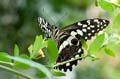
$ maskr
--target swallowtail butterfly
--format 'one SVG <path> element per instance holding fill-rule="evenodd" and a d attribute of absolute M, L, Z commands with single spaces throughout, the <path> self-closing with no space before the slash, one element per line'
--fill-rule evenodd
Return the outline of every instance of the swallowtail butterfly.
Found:
<path fill-rule="evenodd" d="M 41 29 L 44 33 L 46 40 L 47 38 L 51 38 L 56 42 L 59 52 L 58 52 L 59 54 L 58 58 L 56 62 L 57 63 L 61 63 L 61 62 L 73 59 L 76 57 L 78 57 L 82 55 L 84 51 L 83 50 L 80 38 L 84 39 L 86 41 L 90 39 L 91 39 L 91 37 L 95 36 L 95 34 L 104 29 L 109 23 L 109 21 L 108 20 L 95 18 L 93 19 L 89 19 L 77 22 L 73 24 L 66 26 L 66 27 L 61 29 L 53 25 L 50 25 L 47 21 L 40 17 L 38 19 L 39 25 L 41 28 Z M 76 61 L 73 61 L 69 63 L 62 65 L 56 68 L 59 68 L 61 70 L 67 71 L 67 69 L 72 70 L 72 66 L 75 65 L 77 65 L 77 61 L 79 60 L 74 60 Z"/>

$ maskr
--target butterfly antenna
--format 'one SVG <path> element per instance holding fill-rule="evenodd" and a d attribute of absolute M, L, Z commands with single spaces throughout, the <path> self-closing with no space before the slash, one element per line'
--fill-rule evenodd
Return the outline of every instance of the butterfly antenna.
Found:
<path fill-rule="evenodd" d="M 47 12 L 46 12 L 44 8 L 43 7 L 43 12 L 48 16 L 46 17 L 50 17 L 53 23 L 54 22 L 55 24 L 55 22 L 52 17 L 49 16 Z"/>
<path fill-rule="evenodd" d="M 59 19 L 55 24 L 55 25 L 62 20 L 62 18 L 66 16 L 67 15 L 69 14 L 66 12 L 65 12 L 63 16 L 59 18 Z"/>

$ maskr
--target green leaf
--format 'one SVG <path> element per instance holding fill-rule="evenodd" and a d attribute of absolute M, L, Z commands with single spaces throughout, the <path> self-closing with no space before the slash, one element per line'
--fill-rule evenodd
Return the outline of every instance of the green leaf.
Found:
<path fill-rule="evenodd" d="M 58 50 L 55 43 L 50 39 L 49 38 L 48 43 L 47 50 L 49 58 L 51 64 L 54 64 L 58 56 Z"/>
<path fill-rule="evenodd" d="M 115 18 L 113 22 L 113 26 L 116 28 L 119 28 L 120 26 L 120 12 Z"/>
<path fill-rule="evenodd" d="M 82 44 L 83 48 L 85 48 L 87 50 L 88 47 L 85 40 L 81 38 L 80 40 Z"/>
<path fill-rule="evenodd" d="M 36 54 L 42 46 L 43 39 L 41 34 L 40 36 L 36 36 L 36 37 L 33 47 L 33 54 Z"/>
<path fill-rule="evenodd" d="M 35 74 L 37 77 L 41 78 L 45 78 L 46 77 L 45 73 L 42 72 L 38 70 Z"/>
<path fill-rule="evenodd" d="M 97 36 L 95 40 L 90 44 L 88 51 L 90 54 L 96 53 L 102 46 L 104 44 L 105 38 L 105 34 L 104 33 L 102 34 Z"/>
<path fill-rule="evenodd" d="M 17 44 L 15 44 L 14 51 L 14 56 L 19 56 L 19 48 Z"/>
<path fill-rule="evenodd" d="M 109 48 L 104 48 L 105 53 L 113 57 L 115 57 L 116 56 L 114 52 Z"/>
<path fill-rule="evenodd" d="M 28 48 L 29 54 L 30 52 L 30 58 L 33 52 L 33 45 L 30 45 Z"/>
<path fill-rule="evenodd" d="M 37 35 L 34 43 L 34 44 L 29 46 L 28 50 L 30 53 L 30 58 L 33 58 L 34 59 L 41 48 L 42 50 L 43 47 L 47 47 L 47 42 L 43 40 L 42 35 L 38 36 Z"/>
<path fill-rule="evenodd" d="M 114 5 L 104 0 L 99 0 L 98 3 L 102 9 L 107 10 L 105 11 L 113 12 L 115 7 Z"/>
<path fill-rule="evenodd" d="M 16 61 L 14 63 L 15 67 L 22 69 L 29 69 L 31 67 L 27 64 Z M 19 56 L 22 58 L 27 59 L 29 60 L 30 59 L 27 55 L 23 54 Z"/>
<path fill-rule="evenodd" d="M 22 63 L 26 64 L 39 70 L 46 74 L 46 75 L 49 79 L 53 79 L 52 76 L 52 75 L 48 69 L 43 65 L 29 60 L 23 58 L 10 56 L 7 56 L 7 58 L 9 58 Z"/>
<path fill-rule="evenodd" d="M 65 76 L 65 73 L 62 72 L 57 70 L 53 70 L 51 71 L 54 76 Z"/>
<path fill-rule="evenodd" d="M 5 56 L 8 56 L 8 54 L 4 52 L 0 52 L 0 61 L 11 62 L 11 59 L 10 59 Z"/>

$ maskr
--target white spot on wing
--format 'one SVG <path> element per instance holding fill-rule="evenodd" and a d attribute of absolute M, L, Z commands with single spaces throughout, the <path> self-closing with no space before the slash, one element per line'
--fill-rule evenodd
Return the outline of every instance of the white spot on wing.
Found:
<path fill-rule="evenodd" d="M 77 30 L 77 33 L 82 36 L 83 36 L 83 32 L 79 30 Z"/>
<path fill-rule="evenodd" d="M 90 34 L 92 33 L 88 33 L 88 36 L 92 35 Z"/>
<path fill-rule="evenodd" d="M 38 17 L 38 21 L 41 25 L 43 19 L 40 17 Z"/>
<path fill-rule="evenodd" d="M 96 30 L 99 31 L 99 29 Z"/>
<path fill-rule="evenodd" d="M 92 25 L 89 27 L 93 28 L 96 26 Z"/>
<path fill-rule="evenodd" d="M 99 24 L 99 20 L 98 19 L 94 19 L 94 23 L 95 22 Z"/>
<path fill-rule="evenodd" d="M 87 39 L 87 37 L 84 38 Z"/>
<path fill-rule="evenodd" d="M 63 48 L 64 48 L 68 45 L 72 45 L 71 40 L 75 38 L 76 37 L 71 36 L 67 38 L 67 40 L 62 43 L 59 48 L 59 54 L 61 52 Z"/>
<path fill-rule="evenodd" d="M 100 25 L 97 25 L 97 27 L 100 27 Z"/>
<path fill-rule="evenodd" d="M 103 20 L 104 23 L 107 23 L 105 22 L 107 21 Z"/>
<path fill-rule="evenodd" d="M 83 27 L 87 27 L 88 26 L 84 24 Z"/>
<path fill-rule="evenodd" d="M 90 30 L 90 27 L 87 27 L 88 30 Z"/>
<path fill-rule="evenodd" d="M 101 26 L 101 29 L 103 29 L 103 26 Z"/>
<path fill-rule="evenodd" d="M 71 33 L 72 36 L 75 36 L 77 33 L 73 31 Z"/>
<path fill-rule="evenodd" d="M 66 66 L 70 66 L 70 63 L 67 63 Z"/>
<path fill-rule="evenodd" d="M 81 49 L 79 49 L 78 52 L 79 54 L 81 51 Z"/>
<path fill-rule="evenodd" d="M 76 58 L 80 57 L 78 56 L 80 55 L 75 55 Z"/>
<path fill-rule="evenodd" d="M 73 68 L 76 66 L 73 64 L 72 67 Z"/>
<path fill-rule="evenodd" d="M 78 24 L 80 27 L 82 25 L 79 21 Z"/>
<path fill-rule="evenodd" d="M 66 41 L 71 45 L 72 45 L 71 40 L 75 38 L 72 36 L 70 36 Z"/>
<path fill-rule="evenodd" d="M 64 41 L 62 45 L 64 46 L 64 49 L 68 44 L 68 42 L 66 41 Z"/>
<path fill-rule="evenodd" d="M 87 20 L 88 25 L 90 25 L 90 20 Z"/>
<path fill-rule="evenodd" d="M 82 29 L 83 33 L 84 32 L 88 31 L 86 29 Z"/>
<path fill-rule="evenodd" d="M 61 44 L 59 48 L 59 52 L 60 54 L 61 50 L 65 47 Z"/>
<path fill-rule="evenodd" d="M 92 30 L 92 33 L 96 32 L 94 31 L 96 30 Z"/>
<path fill-rule="evenodd" d="M 64 69 L 61 69 L 62 72 L 64 72 Z"/>
<path fill-rule="evenodd" d="M 107 24 L 104 24 L 104 26 L 107 26 Z"/>

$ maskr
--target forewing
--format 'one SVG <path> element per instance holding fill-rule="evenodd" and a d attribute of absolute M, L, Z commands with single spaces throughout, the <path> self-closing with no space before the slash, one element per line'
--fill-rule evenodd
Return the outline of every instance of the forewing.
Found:
<path fill-rule="evenodd" d="M 61 29 L 63 30 L 70 34 L 71 35 L 79 39 L 80 37 L 84 39 L 84 40 L 88 40 L 92 38 L 90 37 L 92 37 L 97 33 L 107 27 L 105 26 L 108 26 L 109 22 L 108 20 L 95 18 L 96 19 L 91 19 L 85 20 L 78 22 L 75 23 L 65 27 L 66 28 Z"/>

